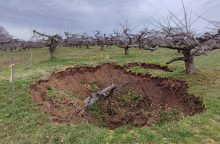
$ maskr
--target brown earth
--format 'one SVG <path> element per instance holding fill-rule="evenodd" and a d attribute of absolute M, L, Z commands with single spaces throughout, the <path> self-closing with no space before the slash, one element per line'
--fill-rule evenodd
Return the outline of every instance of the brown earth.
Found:
<path fill-rule="evenodd" d="M 82 123 L 87 122 L 111 128 L 115 128 L 122 125 L 127 124 L 135 126 L 147 126 L 159 122 L 164 119 L 169 121 L 178 119 L 185 116 L 201 112 L 204 110 L 204 106 L 200 98 L 187 93 L 187 82 L 171 78 L 156 78 L 146 74 L 128 72 L 126 68 L 138 65 L 147 68 L 154 68 L 168 71 L 172 71 L 167 67 L 162 67 L 158 65 L 150 64 L 141 64 L 135 63 L 122 66 L 111 64 L 105 64 L 94 67 L 79 67 L 69 68 L 64 71 L 50 74 L 52 75 L 46 80 L 40 80 L 33 84 L 32 84 L 30 89 L 34 102 L 41 105 L 41 109 L 50 115 L 51 121 L 61 123 Z M 84 110 L 84 99 L 89 96 L 92 92 L 96 92 L 114 83 L 117 87 L 113 95 L 108 98 L 98 100 L 97 104 L 88 110 Z M 52 98 L 48 97 L 48 91 L 51 87 L 56 88 L 58 97 L 59 98 Z M 66 96 L 66 92 L 71 93 L 75 98 Z"/>
<path fill-rule="evenodd" d="M 141 63 L 129 63 L 123 66 L 126 68 L 135 67 L 135 66 L 139 66 L 143 68 L 157 69 L 162 70 L 168 72 L 172 72 L 174 68 L 171 68 L 167 66 L 163 66 L 155 64 Z"/>

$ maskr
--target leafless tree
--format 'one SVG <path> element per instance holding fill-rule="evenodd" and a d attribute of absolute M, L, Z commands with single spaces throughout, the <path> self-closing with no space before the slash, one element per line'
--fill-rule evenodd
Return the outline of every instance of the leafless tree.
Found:
<path fill-rule="evenodd" d="M 120 48 L 124 49 L 125 56 L 126 55 L 130 54 L 129 53 L 129 48 L 133 47 L 135 44 L 137 40 L 135 39 L 136 37 L 136 35 L 132 33 L 133 29 L 129 27 L 127 22 L 124 24 L 120 24 L 121 28 L 121 32 L 114 32 L 114 37 L 113 34 L 111 39 L 114 40 L 115 45 L 119 47 Z"/>
<path fill-rule="evenodd" d="M 106 37 L 104 33 L 103 35 L 98 31 L 97 30 L 94 38 L 94 39 L 97 45 L 98 45 L 102 48 L 100 49 L 101 51 L 104 50 L 105 42 Z"/>
<path fill-rule="evenodd" d="M 182 20 L 179 18 L 174 14 L 170 12 L 170 16 L 165 20 L 163 22 L 159 21 L 157 24 L 157 28 L 158 27 L 160 32 L 156 34 L 156 36 L 150 38 L 147 44 L 151 46 L 151 48 L 144 48 L 147 50 L 156 50 L 159 48 L 166 48 L 181 51 L 183 55 L 184 56 L 178 57 L 174 57 L 165 63 L 169 64 L 176 61 L 183 61 L 185 62 L 186 72 L 189 74 L 194 74 L 195 72 L 194 56 L 206 55 L 208 51 L 213 51 L 211 50 L 219 49 L 220 35 L 220 31 L 214 34 L 208 33 L 203 34 L 205 35 L 200 36 L 196 34 L 191 30 L 192 28 L 192 24 L 200 18 L 198 18 L 192 21 L 191 16 L 187 13 L 186 9 L 182 0 L 182 4 L 184 13 L 184 19 Z"/>
<path fill-rule="evenodd" d="M 94 46 L 96 43 L 95 38 L 92 37 L 85 33 L 83 33 L 81 37 L 82 39 L 83 45 L 87 47 L 85 48 L 89 48 L 89 46 Z"/>
<path fill-rule="evenodd" d="M 46 46 L 50 47 L 49 48 L 49 51 L 52 59 L 53 57 L 54 59 L 54 53 L 56 49 L 57 46 L 62 42 L 63 42 L 63 41 L 61 36 L 57 34 L 53 35 L 49 35 L 38 32 L 35 30 L 33 30 L 33 33 L 34 37 L 39 37 L 43 39 L 45 42 L 46 40 Z"/>
<path fill-rule="evenodd" d="M 12 51 L 17 49 L 19 46 L 20 40 L 16 39 L 14 39 L 4 27 L 0 26 L 0 47 L 1 51 L 5 51 L 8 50 Z"/>
<path fill-rule="evenodd" d="M 156 37 L 157 36 L 159 32 L 154 30 L 149 30 L 148 28 L 144 28 L 144 29 L 140 31 L 140 32 L 135 35 L 134 40 L 135 42 L 134 47 L 143 48 L 147 47 L 145 46 L 149 44 L 150 45 L 154 37 L 155 39 Z"/>
<path fill-rule="evenodd" d="M 83 42 L 82 43 L 82 38 L 80 37 L 83 37 L 79 34 L 74 34 L 67 32 L 65 32 L 65 36 L 66 36 L 65 42 L 66 46 L 70 46 L 81 47 Z"/>
<path fill-rule="evenodd" d="M 0 45 L 2 45 L 10 43 L 12 40 L 13 42 L 13 39 L 11 35 L 9 33 L 4 27 L 0 26 Z"/>
<path fill-rule="evenodd" d="M 81 34 L 74 34 L 67 32 L 65 32 L 66 39 L 65 40 L 65 46 L 74 46 L 78 47 L 85 46 L 88 48 L 90 48 L 88 47 L 95 44 L 95 39 L 90 36 L 89 35 L 85 33 Z"/>
<path fill-rule="evenodd" d="M 19 50 L 29 50 L 35 48 L 35 49 L 38 48 L 44 48 L 46 46 L 45 42 L 40 40 L 36 41 L 29 41 L 31 40 L 27 41 L 21 40 L 19 43 Z"/>

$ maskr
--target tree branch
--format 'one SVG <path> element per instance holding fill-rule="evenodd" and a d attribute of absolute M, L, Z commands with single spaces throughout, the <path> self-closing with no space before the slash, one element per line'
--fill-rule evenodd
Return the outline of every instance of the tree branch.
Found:
<path fill-rule="evenodd" d="M 113 84 L 109 86 L 104 89 L 103 90 L 96 93 L 93 93 L 88 97 L 84 100 L 85 104 L 85 109 L 89 108 L 90 107 L 95 103 L 96 103 L 97 100 L 101 97 L 107 97 L 111 96 L 114 91 L 115 90 L 117 86 L 114 84 Z"/>
<path fill-rule="evenodd" d="M 170 64 L 176 61 L 184 61 L 184 57 L 177 57 L 173 58 L 166 62 L 166 64 Z"/>

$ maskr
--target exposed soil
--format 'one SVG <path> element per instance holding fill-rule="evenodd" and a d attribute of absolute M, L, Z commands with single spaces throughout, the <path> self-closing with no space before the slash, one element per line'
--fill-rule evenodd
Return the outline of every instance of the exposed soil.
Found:
<path fill-rule="evenodd" d="M 132 67 L 139 66 L 143 68 L 157 69 L 162 70 L 166 72 L 172 72 L 174 68 L 171 69 L 171 68 L 167 66 L 163 66 L 155 64 L 141 63 L 129 63 L 125 65 L 124 64 L 124 68 L 128 68 Z"/>
<path fill-rule="evenodd" d="M 141 65 L 145 67 L 159 69 L 167 71 L 171 71 L 169 68 L 151 64 L 139 64 L 135 63 L 122 66 L 111 64 L 106 64 L 94 67 L 79 67 L 69 68 L 64 71 L 52 73 L 48 80 L 41 80 L 32 85 L 30 90 L 33 97 L 34 102 L 40 104 L 41 109 L 50 115 L 50 117 L 53 122 L 64 123 L 78 123 L 87 122 L 102 126 L 105 126 L 111 128 L 115 128 L 125 124 L 129 124 L 135 126 L 146 126 L 158 123 L 164 120 L 173 121 L 185 116 L 201 112 L 205 109 L 201 99 L 187 93 L 187 83 L 181 80 L 155 77 L 152 78 L 151 76 L 147 74 L 133 73 L 126 70 L 127 67 Z M 88 110 L 84 110 L 84 99 L 89 96 L 92 92 L 96 92 L 112 84 L 113 82 L 117 87 L 113 94 L 108 98 L 101 98 L 93 107 Z M 56 99 L 48 96 L 48 92 L 52 87 L 58 91 Z M 72 97 L 66 96 L 67 92 L 72 94 Z"/>

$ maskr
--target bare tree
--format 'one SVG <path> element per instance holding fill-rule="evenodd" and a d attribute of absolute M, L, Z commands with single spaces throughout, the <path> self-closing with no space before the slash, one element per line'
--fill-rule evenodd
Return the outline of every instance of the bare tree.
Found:
<path fill-rule="evenodd" d="M 140 32 L 135 35 L 134 40 L 135 38 L 135 44 L 138 46 L 134 46 L 140 48 L 145 48 L 147 44 L 148 45 L 152 45 L 151 44 L 155 39 L 159 32 L 154 30 L 150 30 L 146 28 L 144 28 L 144 29 L 140 31 Z"/>
<path fill-rule="evenodd" d="M 95 44 L 95 43 L 94 39 L 86 33 L 83 33 L 81 37 L 82 41 L 82 43 L 85 47 L 86 45 L 86 48 L 90 48 L 88 47 Z"/>
<path fill-rule="evenodd" d="M 219 31 L 215 34 L 205 33 L 204 35 L 200 36 L 195 34 L 191 29 L 193 23 L 199 19 L 199 18 L 196 19 L 192 21 L 190 16 L 187 12 L 184 5 L 183 0 L 182 0 L 182 4 L 184 13 L 184 20 L 179 19 L 177 16 L 170 12 L 170 16 L 162 22 L 160 20 L 157 24 L 157 28 L 158 27 L 160 32 L 156 34 L 156 36 L 150 38 L 147 44 L 151 46 L 151 48 L 144 48 L 147 50 L 156 50 L 159 48 L 166 48 L 180 51 L 183 55 L 184 56 L 179 57 L 175 57 L 166 62 L 168 64 L 172 63 L 176 61 L 183 61 L 185 62 L 186 72 L 189 74 L 194 74 L 195 72 L 194 56 L 206 55 L 208 51 L 213 51 L 211 50 L 219 49 L 220 35 Z"/>
<path fill-rule="evenodd" d="M 76 33 L 74 34 L 67 32 L 65 32 L 66 40 L 65 38 L 65 43 L 68 47 L 69 46 L 81 47 L 83 43 L 82 36 L 82 35 Z"/>
<path fill-rule="evenodd" d="M 112 40 L 114 40 L 115 45 L 119 47 L 120 48 L 124 49 L 125 56 L 126 55 L 130 54 L 129 53 L 129 48 L 133 47 L 136 42 L 135 36 L 136 35 L 132 34 L 133 29 L 128 26 L 127 22 L 124 24 L 120 24 L 121 28 L 121 32 L 114 32 L 114 34 L 115 36 L 112 35 Z"/>
<path fill-rule="evenodd" d="M 99 50 L 103 51 L 104 49 L 105 41 L 106 37 L 105 34 L 101 35 L 102 34 L 98 31 L 97 30 L 94 38 L 94 40 L 97 42 L 95 43 L 101 47 L 101 49 Z"/>
<path fill-rule="evenodd" d="M 2 45 L 10 43 L 12 40 L 13 42 L 13 39 L 11 35 L 9 33 L 4 27 L 0 26 L 0 45 Z"/>
<path fill-rule="evenodd" d="M 52 59 L 53 57 L 54 59 L 54 53 L 56 49 L 57 46 L 63 41 L 61 36 L 57 34 L 55 35 L 49 35 L 38 32 L 35 30 L 33 30 L 34 37 L 40 37 L 44 39 L 42 40 L 45 40 L 47 44 L 45 44 L 49 47 L 49 51 Z"/>
<path fill-rule="evenodd" d="M 86 48 L 90 48 L 88 47 L 95 44 L 95 39 L 90 36 L 86 33 L 80 34 L 74 34 L 67 32 L 65 32 L 66 39 L 65 40 L 65 46 L 75 46 L 77 47 L 86 46 Z"/>
<path fill-rule="evenodd" d="M 19 49 L 20 44 L 20 40 L 16 39 L 14 39 L 4 27 L 0 26 L 0 48 L 2 52 L 2 50 L 4 51 L 8 50 L 12 51 L 17 49 L 18 47 Z"/>

